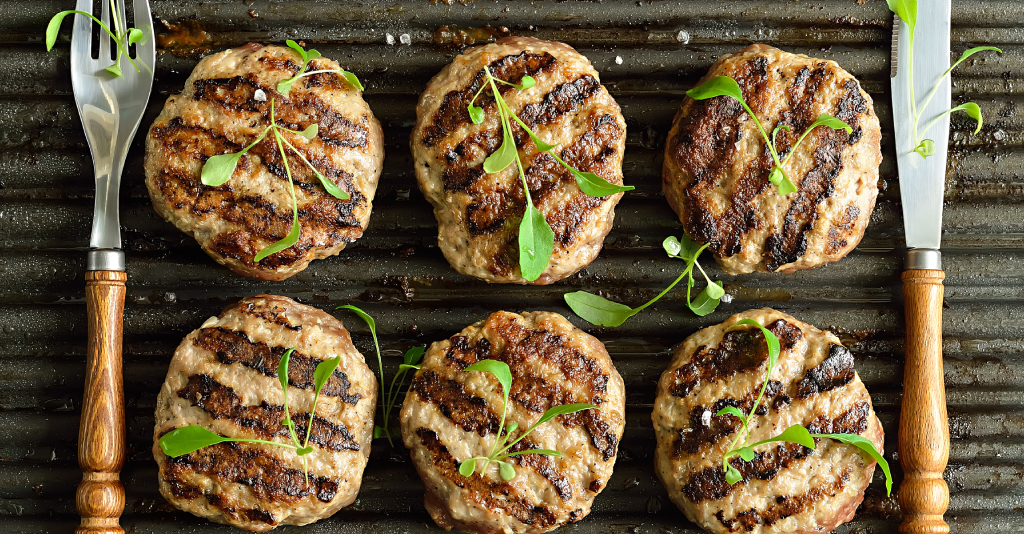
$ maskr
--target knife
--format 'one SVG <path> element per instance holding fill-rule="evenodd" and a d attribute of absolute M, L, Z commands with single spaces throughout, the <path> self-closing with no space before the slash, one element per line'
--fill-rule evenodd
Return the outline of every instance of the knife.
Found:
<path fill-rule="evenodd" d="M 898 500 L 905 516 L 898 530 L 903 533 L 940 534 L 950 531 L 942 516 L 949 505 L 949 491 L 943 477 L 949 454 L 949 439 L 942 357 L 942 327 L 943 279 L 940 246 L 949 125 L 948 115 L 935 122 L 928 130 L 921 132 L 920 138 L 934 141 L 934 153 L 926 158 L 915 152 L 913 111 L 914 105 L 908 84 L 913 83 L 918 105 L 949 67 L 951 12 L 950 0 L 930 0 L 917 17 L 916 27 L 921 30 L 913 37 L 913 58 L 909 55 L 911 36 L 909 26 L 896 16 L 893 24 L 891 82 L 898 169 L 907 248 L 905 268 L 902 276 L 906 330 L 904 389 L 899 423 L 898 450 L 904 477 L 898 492 Z M 950 106 L 950 82 L 947 76 L 939 84 L 928 108 L 921 111 L 921 124 L 926 124 Z"/>

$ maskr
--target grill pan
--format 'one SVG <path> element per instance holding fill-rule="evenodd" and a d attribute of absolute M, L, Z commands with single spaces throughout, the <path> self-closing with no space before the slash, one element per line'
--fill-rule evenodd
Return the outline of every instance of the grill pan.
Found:
<path fill-rule="evenodd" d="M 284 282 L 260 282 L 229 273 L 152 210 L 144 185 L 142 135 L 137 136 L 125 167 L 122 216 L 129 280 L 123 333 L 129 457 L 122 474 L 128 499 L 122 523 L 128 533 L 233 532 L 228 528 L 173 510 L 160 498 L 151 451 L 154 403 L 173 351 L 184 335 L 230 302 L 262 292 L 285 295 L 325 309 L 353 302 L 377 317 L 388 372 L 407 347 L 441 340 L 497 310 L 557 310 L 605 342 L 627 385 L 627 424 L 615 473 L 587 520 L 561 531 L 581 533 L 668 533 L 700 531 L 673 506 L 652 472 L 654 436 L 650 421 L 655 381 L 668 362 L 669 348 L 697 330 L 751 307 L 771 306 L 835 333 L 850 347 L 887 433 L 886 458 L 894 461 L 901 386 L 903 341 L 899 273 L 903 240 L 888 90 L 890 14 L 880 0 L 674 2 L 670 1 L 515 2 L 502 0 L 344 2 L 233 0 L 197 2 L 156 0 L 152 4 L 159 47 L 154 94 L 143 126 L 151 124 L 167 96 L 178 92 L 198 59 L 209 52 L 246 44 L 302 40 L 358 74 L 367 87 L 366 99 L 384 126 L 387 156 L 369 230 L 354 246 Z M 617 329 L 594 328 L 571 314 L 560 295 L 584 288 L 636 306 L 672 281 L 684 265 L 661 252 L 660 240 L 682 231 L 661 193 L 660 170 L 664 138 L 683 95 L 718 57 L 755 42 L 833 60 L 857 76 L 874 100 L 883 128 L 882 192 L 866 236 L 858 250 L 837 264 L 796 274 L 725 276 L 711 264 L 709 274 L 723 280 L 733 300 L 702 320 L 689 312 L 679 290 Z M 466 46 L 513 34 L 565 41 L 592 60 L 629 123 L 624 176 L 637 190 L 624 196 L 604 251 L 590 267 L 560 284 L 545 287 L 492 286 L 455 274 L 436 247 L 436 225 L 429 206 L 416 188 L 408 145 L 416 99 L 428 80 Z M 69 4 L 51 0 L 7 0 L 0 16 L 0 455 L 0 522 L 8 533 L 70 532 L 78 523 L 73 497 L 80 475 L 75 456 L 86 339 L 82 244 L 87 242 L 92 206 L 91 162 L 71 95 L 67 32 L 52 53 L 46 53 L 41 38 L 48 18 Z M 944 352 L 952 448 L 946 476 L 952 499 L 947 518 L 953 532 L 1024 531 L 1024 401 L 1024 108 L 1024 55 L 1024 9 L 1010 0 L 977 0 L 953 5 L 953 54 L 977 45 L 997 45 L 1005 54 L 976 56 L 953 73 L 954 103 L 971 99 L 981 106 L 987 123 L 977 137 L 965 118 L 953 118 L 942 249 L 947 275 Z M 391 450 L 378 439 L 356 503 L 305 532 L 438 532 L 422 506 L 423 488 L 403 449 Z M 877 473 L 855 520 L 838 532 L 895 533 L 901 512 Z M 376 372 L 369 331 L 357 318 L 341 316 Z"/>

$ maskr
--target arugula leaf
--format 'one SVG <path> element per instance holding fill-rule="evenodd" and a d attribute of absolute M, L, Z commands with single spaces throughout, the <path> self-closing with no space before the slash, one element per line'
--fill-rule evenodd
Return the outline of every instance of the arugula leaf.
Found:
<path fill-rule="evenodd" d="M 575 413 L 591 409 L 599 409 L 599 407 L 595 405 L 587 403 L 575 403 L 573 404 L 562 405 L 553 407 L 545 411 L 537 422 L 533 426 L 535 427 L 551 420 L 558 416 Z"/>
<path fill-rule="evenodd" d="M 765 339 L 768 351 L 768 361 L 769 375 L 774 368 L 781 351 L 781 345 L 776 335 L 755 320 L 749 319 L 743 319 L 733 324 L 729 329 L 735 328 L 736 326 L 747 325 L 754 326 L 760 329 Z"/>
<path fill-rule="evenodd" d="M 737 452 L 739 456 L 745 461 L 749 462 L 753 460 L 755 456 L 755 452 L 748 446 L 740 448 Z"/>
<path fill-rule="evenodd" d="M 516 472 L 512 465 L 506 462 L 502 461 L 498 461 L 500 477 L 505 481 L 509 481 L 515 478 Z"/>
<path fill-rule="evenodd" d="M 585 320 L 597 326 L 614 327 L 619 326 L 638 312 L 633 308 L 584 291 L 575 291 L 562 296 L 573 312 Z"/>
<path fill-rule="evenodd" d="M 927 157 L 933 155 L 935 152 L 935 148 L 934 141 L 930 139 L 923 139 L 919 144 L 915 150 L 915 152 L 919 153 L 922 157 Z"/>
<path fill-rule="evenodd" d="M 797 191 L 796 187 L 789 179 L 781 167 L 775 166 L 769 175 L 769 181 L 777 186 L 779 194 L 786 195 Z"/>
<path fill-rule="evenodd" d="M 818 126 L 826 126 L 830 128 L 838 130 L 842 129 L 848 134 L 852 133 L 852 127 L 845 122 L 828 114 L 822 113 L 818 117 L 805 131 L 804 135 Z"/>
<path fill-rule="evenodd" d="M 543 213 L 535 207 L 532 203 L 528 203 L 526 211 L 520 224 L 518 240 L 519 245 L 521 274 L 527 281 L 535 281 L 547 269 L 554 246 L 554 234 Z"/>
<path fill-rule="evenodd" d="M 289 78 L 280 81 L 276 86 L 275 90 L 285 96 L 289 96 L 290 91 L 293 84 L 298 78 Z"/>
<path fill-rule="evenodd" d="M 679 239 L 674 236 L 669 236 L 662 241 L 662 246 L 666 253 L 671 257 L 677 257 L 682 251 L 682 245 Z"/>
<path fill-rule="evenodd" d="M 892 477 L 888 463 L 871 441 L 864 437 L 856 434 L 840 433 L 842 434 L 813 434 L 812 437 L 827 438 L 832 439 L 844 443 L 856 446 L 876 461 L 881 468 L 886 478 L 886 483 L 887 495 L 891 495 L 892 481 Z"/>
<path fill-rule="evenodd" d="M 526 75 L 521 78 L 520 83 L 517 87 L 520 91 L 526 90 L 532 88 L 536 82 L 532 76 Z"/>
<path fill-rule="evenodd" d="M 518 156 L 518 152 L 512 135 L 508 128 L 502 120 L 504 133 L 503 141 L 498 150 L 490 154 L 485 160 L 483 165 L 483 169 L 485 173 L 491 174 L 503 171 L 515 161 Z"/>
<path fill-rule="evenodd" d="M 691 311 L 696 315 L 703 317 L 713 312 L 720 303 L 720 299 L 724 292 L 721 282 L 714 282 L 703 289 L 692 302 L 687 303 Z M 717 286 L 717 289 L 711 289 L 713 286 Z M 718 293 L 718 297 L 711 296 Z"/>
<path fill-rule="evenodd" d="M 202 448 L 231 440 L 211 431 L 204 427 L 193 425 L 177 428 L 166 434 L 160 438 L 159 444 L 164 454 L 170 457 L 177 457 L 191 453 Z"/>
<path fill-rule="evenodd" d="M 565 456 L 560 452 L 555 450 L 543 449 L 529 449 L 527 450 L 519 451 L 511 453 L 505 454 L 506 457 L 516 456 L 530 454 L 537 454 L 558 457 L 560 458 Z"/>
<path fill-rule="evenodd" d="M 306 51 L 303 47 L 299 45 L 293 40 L 289 39 L 290 40 L 286 40 L 286 45 L 298 54 L 304 63 L 308 62 L 308 56 Z"/>
<path fill-rule="evenodd" d="M 918 11 L 917 0 L 887 0 L 888 8 L 894 13 L 909 26 L 911 32 L 914 32 L 916 25 L 916 19 Z"/>
<path fill-rule="evenodd" d="M 983 125 L 983 120 L 979 106 L 973 102 L 967 102 L 949 110 L 948 114 L 957 111 L 964 111 L 967 115 L 975 120 L 977 124 L 974 133 L 975 134 L 979 133 Z"/>
<path fill-rule="evenodd" d="M 117 63 L 115 63 L 105 68 L 104 70 L 115 77 L 120 77 L 124 75 Z"/>
<path fill-rule="evenodd" d="M 476 464 L 476 458 L 470 458 L 460 464 L 459 468 L 459 472 L 462 476 L 467 477 L 471 476 L 475 472 Z"/>
<path fill-rule="evenodd" d="M 472 121 L 475 124 L 481 124 L 485 117 L 484 111 L 481 107 L 470 104 L 467 108 Z"/>
<path fill-rule="evenodd" d="M 413 365 L 418 364 L 421 360 L 427 348 L 423 346 L 410 348 L 404 355 L 404 361 L 405 365 Z"/>
<path fill-rule="evenodd" d="M 593 197 L 600 197 L 612 195 L 623 192 L 635 190 L 635 186 L 623 186 L 611 183 L 602 177 L 594 173 L 588 172 L 581 172 L 570 168 L 570 170 L 576 180 L 577 184 L 586 195 Z"/>
<path fill-rule="evenodd" d="M 746 108 L 741 89 L 738 84 L 733 78 L 726 76 L 718 76 L 708 80 L 702 84 L 686 92 L 687 96 L 695 100 L 702 100 L 722 96 L 728 96 L 733 98 L 742 103 Z"/>
<path fill-rule="evenodd" d="M 201 180 L 204 185 L 215 187 L 222 185 L 231 179 L 238 162 L 245 153 L 240 152 L 211 156 L 204 164 L 201 171 Z"/>
<path fill-rule="evenodd" d="M 813 437 L 804 426 L 797 424 L 791 426 L 781 433 L 773 437 L 747 446 L 750 449 L 764 444 L 781 441 L 795 443 L 811 449 L 815 449 L 815 443 Z"/>
<path fill-rule="evenodd" d="M 725 476 L 727 483 L 731 484 L 735 484 L 743 480 L 742 476 L 736 468 L 730 464 L 726 464 L 726 472 Z"/>
<path fill-rule="evenodd" d="M 145 33 L 140 36 L 134 33 L 142 31 L 134 28 L 122 34 L 116 34 L 104 23 L 90 13 L 78 10 L 66 10 L 58 13 L 52 17 L 48 23 L 45 33 L 45 42 L 47 51 L 51 51 L 57 39 L 62 22 L 68 15 L 77 14 L 88 17 L 104 31 L 115 43 L 118 53 L 116 61 L 111 65 L 103 69 L 117 78 L 123 75 L 118 63 L 123 55 L 127 56 L 129 61 L 138 72 L 139 67 L 131 57 L 127 55 L 126 46 L 140 41 L 145 38 Z"/>
<path fill-rule="evenodd" d="M 376 325 L 375 320 L 371 316 L 361 309 L 353 305 L 339 305 L 334 310 L 343 309 L 352 311 L 365 322 L 370 330 L 374 345 L 378 361 L 379 377 L 379 387 L 378 391 L 384 392 L 384 379 L 382 358 L 376 330 Z M 393 446 L 393 441 L 390 433 L 385 426 L 376 426 L 374 432 L 374 438 L 378 438 L 382 435 L 388 439 L 389 444 Z M 384 417 L 385 415 L 384 425 L 388 425 L 387 416 L 390 414 L 385 410 Z M 387 404 L 384 409 L 387 410 Z"/>
<path fill-rule="evenodd" d="M 715 414 L 716 417 L 728 414 L 736 417 L 740 419 L 743 424 L 746 425 L 747 416 L 737 407 L 733 406 L 726 406 L 721 409 Z"/>
<path fill-rule="evenodd" d="M 130 28 L 128 33 L 127 42 L 130 46 L 131 45 L 142 42 L 145 39 L 146 35 L 143 31 L 137 28 Z"/>
<path fill-rule="evenodd" d="M 316 367 L 314 373 L 314 380 L 315 394 L 318 395 L 327 382 L 331 377 L 339 365 L 341 360 L 341 356 L 337 356 L 320 362 Z"/>
<path fill-rule="evenodd" d="M 512 377 L 509 366 L 505 363 L 497 360 L 485 359 L 477 362 L 466 367 L 463 371 L 478 371 L 491 373 L 498 381 L 502 388 L 502 393 L 505 405 L 507 405 L 511 387 Z"/>
<path fill-rule="evenodd" d="M 318 135 L 318 123 L 312 123 L 304 130 L 298 134 L 307 140 L 311 140 Z"/>
<path fill-rule="evenodd" d="M 267 257 L 282 251 L 291 247 L 297 243 L 301 233 L 301 230 L 298 218 L 297 207 L 293 211 L 293 222 L 291 230 L 284 238 L 260 250 L 253 259 L 253 263 L 258 263 Z"/>
<path fill-rule="evenodd" d="M 357 88 L 361 91 L 366 91 L 363 85 L 355 74 L 347 70 L 341 69 L 338 73 L 351 85 Z"/>

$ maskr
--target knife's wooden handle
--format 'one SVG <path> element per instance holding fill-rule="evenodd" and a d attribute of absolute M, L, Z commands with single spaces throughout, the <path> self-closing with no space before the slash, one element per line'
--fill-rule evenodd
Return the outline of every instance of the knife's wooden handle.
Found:
<path fill-rule="evenodd" d="M 84 476 L 77 492 L 76 503 L 82 521 L 75 534 L 123 534 L 118 520 L 125 506 L 124 488 L 118 476 L 125 459 L 125 432 L 122 366 L 122 327 L 127 274 L 122 271 L 86 271 L 86 298 L 88 322 L 88 343 L 84 395 L 78 443 L 78 460 Z"/>
<path fill-rule="evenodd" d="M 906 328 L 906 352 L 904 386 L 898 438 L 899 461 L 904 472 L 904 479 L 897 495 L 905 517 L 898 530 L 905 534 L 944 534 L 950 530 L 943 517 L 949 503 L 949 491 L 943 477 L 949 454 L 949 439 L 942 357 L 942 312 L 944 271 L 938 270 L 909 270 L 902 273 Z"/>

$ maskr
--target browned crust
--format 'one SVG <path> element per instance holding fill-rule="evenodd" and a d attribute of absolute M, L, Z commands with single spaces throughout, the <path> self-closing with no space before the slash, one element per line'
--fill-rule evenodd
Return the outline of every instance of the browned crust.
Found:
<path fill-rule="evenodd" d="M 292 52 L 281 47 L 244 47 L 205 57 L 190 77 L 182 94 L 171 97 L 148 133 L 146 156 L 147 186 L 157 213 L 194 237 L 211 257 L 238 273 L 266 280 L 282 280 L 304 269 L 311 260 L 332 256 L 360 237 L 367 224 L 383 156 L 381 128 L 356 89 L 338 80 L 335 74 L 318 74 L 298 81 L 287 98 L 275 91 L 277 82 L 299 71 Z M 284 164 L 273 136 L 266 137 L 242 158 L 230 182 L 218 187 L 204 186 L 200 179 L 200 169 L 209 157 L 240 150 L 257 136 L 269 122 L 270 99 L 275 99 L 278 124 L 299 131 L 316 122 L 319 126 L 318 137 L 309 141 L 289 132 L 282 135 L 326 177 L 352 196 L 342 201 L 326 193 L 315 174 L 292 154 L 289 164 L 298 192 L 301 235 L 297 245 L 255 263 L 252 259 L 260 249 L 285 237 L 291 229 L 293 216 Z M 307 70 L 338 68 L 338 64 L 324 57 L 312 61 Z M 197 77 L 210 72 L 222 73 L 224 77 Z M 266 93 L 266 100 L 255 99 L 257 89 Z"/>
<path fill-rule="evenodd" d="M 786 171 L 800 191 L 781 199 L 767 178 L 773 163 L 762 139 L 738 101 L 724 96 L 697 102 L 687 97 L 677 114 L 666 145 L 663 184 L 667 200 L 679 216 L 687 234 L 698 242 L 707 244 L 726 271 L 732 274 L 755 271 L 787 271 L 810 268 L 840 259 L 856 247 L 864 233 L 877 196 L 878 166 L 881 160 L 879 122 L 872 109 L 872 100 L 853 77 L 833 62 L 789 54 L 759 43 L 718 60 L 701 81 L 724 74 L 737 80 L 749 105 L 770 133 L 777 125 L 787 125 L 792 129 L 779 131 L 777 147 L 784 158 L 801 133 L 824 111 L 848 123 L 853 129 L 851 134 L 823 127 L 815 129 L 802 143 Z M 824 216 L 826 205 L 841 204 Z M 763 207 L 768 203 L 781 205 L 769 211 Z"/>

